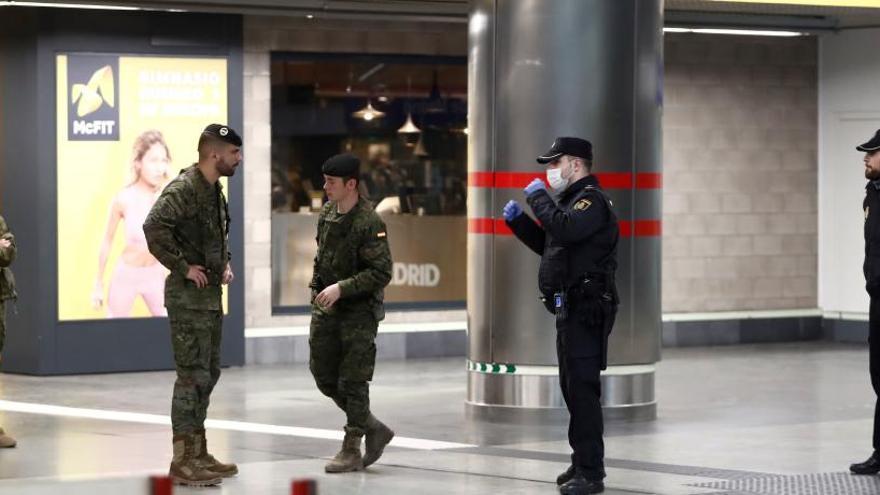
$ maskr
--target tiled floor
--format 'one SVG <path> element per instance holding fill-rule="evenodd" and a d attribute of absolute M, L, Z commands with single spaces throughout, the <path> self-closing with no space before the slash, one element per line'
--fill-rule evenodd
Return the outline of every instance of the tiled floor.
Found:
<path fill-rule="evenodd" d="M 659 419 L 652 422 L 606 425 L 608 494 L 879 494 L 880 477 L 854 477 L 845 473 L 848 463 L 868 456 L 874 402 L 867 374 L 867 347 L 820 343 L 667 350 L 658 368 Z M 554 477 L 568 465 L 564 425 L 519 426 L 470 422 L 464 418 L 465 368 L 463 359 L 379 363 L 372 389 L 373 411 L 396 430 L 398 436 L 378 464 L 359 474 L 328 475 L 323 472 L 324 461 L 337 451 L 344 417 L 313 386 L 307 367 L 252 367 L 225 369 L 210 408 L 209 440 L 217 456 L 240 463 L 241 474 L 216 489 L 177 489 L 174 493 L 288 494 L 291 478 L 315 478 L 321 495 L 532 494 L 555 493 Z M 167 418 L 173 373 L 160 372 L 43 378 L 0 374 L 0 423 L 20 441 L 18 448 L 0 451 L 0 494 L 146 493 L 145 476 L 166 472 L 171 453 Z"/>

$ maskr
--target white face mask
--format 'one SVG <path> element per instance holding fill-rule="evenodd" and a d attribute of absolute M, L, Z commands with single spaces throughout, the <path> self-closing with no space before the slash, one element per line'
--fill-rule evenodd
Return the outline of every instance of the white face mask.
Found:
<path fill-rule="evenodd" d="M 570 173 L 568 177 L 563 177 L 562 171 L 562 167 L 559 167 L 551 169 L 547 169 L 546 174 L 547 180 L 553 190 L 557 191 L 562 191 L 568 186 L 571 175 Z"/>

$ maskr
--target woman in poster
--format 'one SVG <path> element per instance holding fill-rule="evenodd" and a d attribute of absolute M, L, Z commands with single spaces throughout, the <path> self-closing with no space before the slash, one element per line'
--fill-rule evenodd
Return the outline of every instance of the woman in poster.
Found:
<path fill-rule="evenodd" d="M 104 302 L 104 275 L 108 259 L 119 222 L 123 220 L 125 245 L 112 276 L 107 294 L 107 318 L 130 317 L 137 295 L 142 297 L 152 316 L 167 316 L 164 304 L 164 280 L 167 273 L 164 267 L 149 253 L 142 227 L 146 217 L 169 178 L 170 152 L 161 132 L 157 130 L 148 130 L 139 135 L 134 142 L 131 164 L 131 181 L 113 199 L 105 233 L 100 249 L 97 275 L 92 298 L 93 308 L 100 309 Z"/>

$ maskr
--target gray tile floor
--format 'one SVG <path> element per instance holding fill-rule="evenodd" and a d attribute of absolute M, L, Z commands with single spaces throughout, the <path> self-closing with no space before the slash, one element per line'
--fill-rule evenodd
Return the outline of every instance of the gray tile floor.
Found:
<path fill-rule="evenodd" d="M 868 456 L 874 402 L 867 374 L 866 346 L 815 343 L 666 350 L 658 369 L 659 420 L 649 422 L 606 425 L 608 494 L 880 494 L 880 477 L 854 477 L 845 473 L 848 463 Z M 225 369 L 210 409 L 209 440 L 216 455 L 240 464 L 241 474 L 215 489 L 177 489 L 174 493 L 288 494 L 291 478 L 316 478 L 320 495 L 475 494 L 555 494 L 554 477 L 568 465 L 564 425 L 519 426 L 471 422 L 464 419 L 465 365 L 463 359 L 380 362 L 372 387 L 373 411 L 396 430 L 399 442 L 388 448 L 379 463 L 365 472 L 331 476 L 323 473 L 323 464 L 338 448 L 343 416 L 314 387 L 306 366 Z M 146 493 L 145 476 L 166 472 L 171 453 L 167 412 L 174 374 L 168 372 L 42 378 L 0 374 L 0 423 L 20 440 L 18 448 L 0 451 L 0 494 L 88 493 L 95 494 Z"/>

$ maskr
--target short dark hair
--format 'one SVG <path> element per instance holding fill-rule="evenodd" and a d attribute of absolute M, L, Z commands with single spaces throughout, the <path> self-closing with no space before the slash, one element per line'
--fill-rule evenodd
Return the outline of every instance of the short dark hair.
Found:
<path fill-rule="evenodd" d="M 353 175 L 338 176 L 334 175 L 331 175 L 323 174 L 327 176 L 325 177 L 337 178 L 341 180 L 344 186 L 349 180 L 355 180 L 356 182 L 356 186 L 357 186 L 361 183 L 359 176 Z"/>
<path fill-rule="evenodd" d="M 213 147 L 219 144 L 224 142 L 213 135 L 205 132 L 203 132 L 200 136 L 197 147 L 200 158 L 207 154 L 207 147 Z"/>
<path fill-rule="evenodd" d="M 360 179 L 358 175 L 352 175 L 348 176 L 342 176 L 343 184 L 345 184 L 350 180 L 355 180 L 356 182 L 356 187 L 358 187 L 360 183 Z"/>
<path fill-rule="evenodd" d="M 592 167 L 593 163 L 592 159 L 571 155 L 569 155 L 571 161 L 572 160 L 578 160 L 582 162 L 588 173 L 592 171 Z"/>

